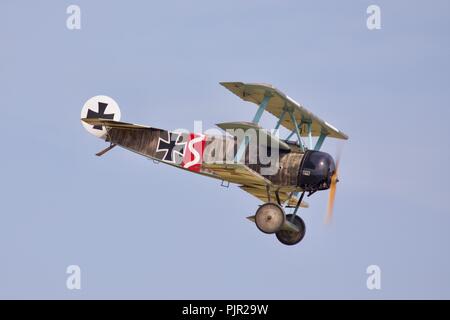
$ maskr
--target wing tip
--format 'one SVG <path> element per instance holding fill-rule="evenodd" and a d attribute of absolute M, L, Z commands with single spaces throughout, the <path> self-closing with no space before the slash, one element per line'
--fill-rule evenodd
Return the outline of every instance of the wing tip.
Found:
<path fill-rule="evenodd" d="M 226 81 L 220 81 L 219 84 L 226 88 L 230 90 L 233 86 L 237 88 L 239 88 L 246 84 L 242 83 L 244 82 L 240 82 L 236 81 L 234 82 Z"/>

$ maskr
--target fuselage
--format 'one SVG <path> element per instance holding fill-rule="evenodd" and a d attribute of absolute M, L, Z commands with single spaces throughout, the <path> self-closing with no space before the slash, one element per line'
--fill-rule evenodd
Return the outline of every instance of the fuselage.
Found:
<path fill-rule="evenodd" d="M 239 162 L 244 164 L 257 173 L 263 176 L 276 186 L 295 186 L 308 191 L 327 189 L 329 183 L 330 171 L 334 170 L 334 161 L 328 154 L 317 151 L 310 151 L 302 152 L 297 144 L 288 141 L 284 141 L 289 144 L 290 150 L 276 149 L 263 144 L 247 145 L 240 159 L 236 158 L 242 143 L 235 137 L 227 135 L 205 135 L 186 132 L 175 132 L 154 128 L 126 129 L 109 128 L 105 140 L 149 158 L 199 174 L 215 177 L 214 173 L 202 165 L 206 163 L 222 163 Z"/>
<path fill-rule="evenodd" d="M 291 151 L 277 150 L 278 154 L 272 157 L 271 151 L 261 150 L 267 146 L 256 145 L 255 150 L 249 145 L 240 160 L 236 159 L 240 143 L 236 138 L 225 135 L 203 135 L 191 133 L 173 132 L 155 128 L 137 129 L 123 129 L 109 128 L 105 140 L 149 158 L 200 174 L 215 175 L 207 169 L 202 167 L 202 163 L 210 163 L 240 161 L 256 172 L 262 175 L 276 185 L 287 186 L 297 185 L 300 164 L 304 155 L 296 145 L 292 143 Z M 259 156 L 253 157 L 254 152 L 259 153 L 269 154 L 264 162 Z M 266 160 L 274 160 L 270 163 Z"/>

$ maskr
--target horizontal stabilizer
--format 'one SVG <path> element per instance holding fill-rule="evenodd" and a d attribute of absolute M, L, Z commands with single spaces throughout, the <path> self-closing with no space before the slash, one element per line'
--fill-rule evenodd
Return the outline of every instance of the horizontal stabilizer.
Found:
<path fill-rule="evenodd" d="M 99 126 L 103 126 L 108 128 L 129 129 L 146 129 L 150 128 L 150 127 L 139 125 L 122 122 L 105 119 L 99 118 L 83 118 L 82 121 L 90 125 Z"/>

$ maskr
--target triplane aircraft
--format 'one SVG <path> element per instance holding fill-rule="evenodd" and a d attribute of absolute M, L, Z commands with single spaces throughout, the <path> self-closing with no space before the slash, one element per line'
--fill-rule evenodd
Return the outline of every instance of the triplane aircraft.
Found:
<path fill-rule="evenodd" d="M 330 221 L 338 179 L 338 165 L 330 155 L 320 150 L 326 137 L 348 140 L 348 136 L 333 126 L 314 115 L 285 94 L 270 85 L 235 82 L 223 82 L 222 85 L 243 100 L 255 103 L 259 106 L 252 122 L 239 122 L 219 123 L 218 127 L 230 133 L 222 136 L 165 130 L 130 123 L 120 122 L 120 111 L 116 101 L 106 96 L 97 96 L 88 100 L 83 107 L 81 114 L 82 124 L 88 132 L 110 143 L 108 147 L 96 154 L 101 156 L 116 146 L 120 146 L 148 158 L 199 174 L 236 184 L 242 189 L 263 201 L 253 216 L 248 217 L 262 232 L 275 235 L 280 242 L 286 245 L 293 245 L 299 243 L 305 235 L 305 224 L 298 214 L 299 207 L 309 207 L 304 200 L 305 193 L 308 197 L 318 191 L 330 189 L 326 221 Z M 265 110 L 279 119 L 274 129 L 283 126 L 292 132 L 286 139 L 281 139 L 275 134 L 262 128 L 257 124 Z M 270 171 L 267 164 L 253 155 L 264 149 L 270 155 L 276 154 L 275 170 Z M 251 130 L 257 133 L 257 137 L 245 134 Z M 233 133 L 240 130 L 245 132 L 244 136 Z M 293 209 L 289 215 L 284 212 L 287 208 Z M 288 140 L 295 135 L 298 141 Z M 313 137 L 318 137 L 314 146 Z M 303 138 L 307 138 L 308 144 L 304 143 Z"/>

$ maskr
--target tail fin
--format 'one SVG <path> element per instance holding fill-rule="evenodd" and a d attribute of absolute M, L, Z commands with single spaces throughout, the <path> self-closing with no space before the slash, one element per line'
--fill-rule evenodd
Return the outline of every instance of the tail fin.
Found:
<path fill-rule="evenodd" d="M 84 128 L 91 134 L 97 137 L 104 139 L 106 135 L 106 128 L 102 125 L 98 123 L 96 125 L 95 123 L 91 124 L 86 121 L 83 121 L 83 119 L 101 119 L 108 120 L 119 121 L 121 117 L 121 113 L 118 104 L 111 98 L 107 96 L 100 95 L 91 98 L 87 100 L 83 107 L 81 111 L 81 122 Z"/>

